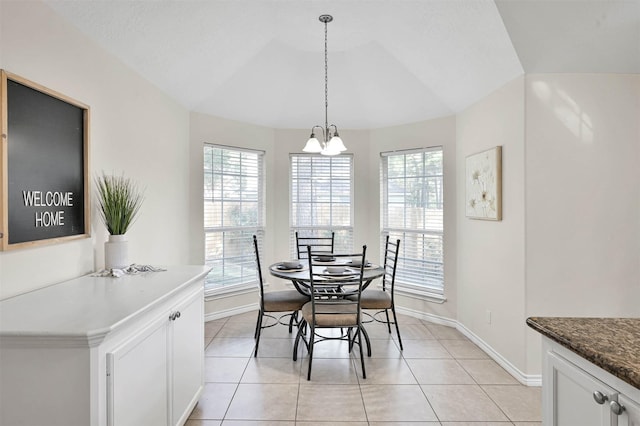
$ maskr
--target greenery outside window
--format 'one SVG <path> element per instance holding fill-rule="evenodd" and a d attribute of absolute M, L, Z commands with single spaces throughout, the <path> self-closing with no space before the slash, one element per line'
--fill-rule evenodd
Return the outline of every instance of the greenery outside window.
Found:
<path fill-rule="evenodd" d="M 396 279 L 397 286 L 424 294 L 442 298 L 444 294 L 444 269 L 443 246 L 444 234 L 443 221 L 444 213 L 443 190 L 443 153 L 442 146 L 422 149 L 381 153 L 381 204 L 382 232 L 381 245 L 383 249 L 386 234 L 393 240 L 400 238 L 401 242 Z"/>
<path fill-rule="evenodd" d="M 300 235 L 330 236 L 331 231 L 335 232 L 335 240 L 334 251 L 343 253 L 353 251 L 353 155 L 345 154 L 337 156 L 327 156 L 308 154 L 290 154 L 290 198 L 291 202 L 290 249 L 292 258 L 297 258 L 295 239 L 295 232 L 298 231 Z"/>
<path fill-rule="evenodd" d="M 257 281 L 255 258 L 253 250 L 252 235 L 256 234 L 261 245 L 264 234 L 264 152 L 209 144 L 204 145 L 204 214 L 205 264 L 213 268 L 205 280 L 205 289 L 208 293 L 253 286 Z"/>

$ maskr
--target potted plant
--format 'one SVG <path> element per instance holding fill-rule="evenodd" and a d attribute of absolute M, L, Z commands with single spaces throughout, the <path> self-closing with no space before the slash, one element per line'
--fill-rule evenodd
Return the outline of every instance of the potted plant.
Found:
<path fill-rule="evenodd" d="M 101 218 L 109 233 L 109 239 L 105 244 L 105 269 L 111 269 L 115 268 L 120 269 L 129 266 L 128 259 L 128 243 L 125 234 L 137 217 L 144 198 L 143 193 L 133 181 L 123 176 L 108 175 L 104 173 L 96 178 L 97 196 Z"/>

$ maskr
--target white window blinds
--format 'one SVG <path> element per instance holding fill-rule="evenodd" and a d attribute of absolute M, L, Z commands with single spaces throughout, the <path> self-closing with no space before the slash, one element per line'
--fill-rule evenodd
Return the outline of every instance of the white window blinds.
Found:
<path fill-rule="evenodd" d="M 443 249 L 443 154 L 442 147 L 417 150 L 381 153 L 381 186 L 382 248 L 387 234 L 392 240 L 401 239 L 399 265 L 396 274 L 396 284 L 416 287 L 439 294 L 444 294 Z"/>
<path fill-rule="evenodd" d="M 263 152 L 205 144 L 204 149 L 204 205 L 205 261 L 212 269 L 205 281 L 205 288 L 209 289 L 256 282 L 256 269 L 253 248 L 252 235 L 256 234 L 261 243 L 264 232 L 264 181 Z"/>
<path fill-rule="evenodd" d="M 335 232 L 335 251 L 344 253 L 353 251 L 353 156 L 346 154 L 335 156 L 310 155 L 302 154 L 290 154 L 290 187 L 291 213 L 290 242 L 291 254 L 295 259 L 295 232 L 298 231 L 300 235 L 330 236 L 331 231 Z"/>

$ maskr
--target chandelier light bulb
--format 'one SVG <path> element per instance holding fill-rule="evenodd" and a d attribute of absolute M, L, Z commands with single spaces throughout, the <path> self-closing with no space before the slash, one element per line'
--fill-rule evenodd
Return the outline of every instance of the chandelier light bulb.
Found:
<path fill-rule="evenodd" d="M 303 149 L 304 152 L 313 153 L 318 153 L 322 152 L 323 149 L 319 141 L 315 136 L 316 135 L 312 133 L 305 146 Z"/>
<path fill-rule="evenodd" d="M 328 142 L 326 143 L 325 147 L 321 152 L 322 155 L 331 156 L 339 155 L 341 151 L 339 149 L 337 145 L 333 142 L 333 138 Z"/>
<path fill-rule="evenodd" d="M 333 145 L 338 152 L 343 152 L 347 150 L 342 140 L 337 133 L 330 139 L 329 144 Z"/>

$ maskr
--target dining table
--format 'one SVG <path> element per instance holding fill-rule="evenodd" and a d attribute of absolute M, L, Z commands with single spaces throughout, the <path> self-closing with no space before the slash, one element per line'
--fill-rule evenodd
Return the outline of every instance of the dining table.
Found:
<path fill-rule="evenodd" d="M 309 262 L 307 259 L 299 259 L 299 267 L 291 268 L 284 265 L 285 261 L 277 262 L 269 266 L 270 275 L 283 279 L 290 280 L 297 291 L 306 295 L 310 295 L 310 283 Z M 345 278 L 359 274 L 360 266 L 353 266 L 350 259 L 329 257 L 314 257 L 312 264 L 314 275 L 314 283 L 318 278 L 318 273 L 321 277 L 327 267 L 334 266 L 344 266 L 345 270 L 343 274 Z M 364 290 L 374 280 L 383 276 L 385 272 L 384 266 L 371 263 L 366 263 L 364 267 L 362 289 Z M 327 278 L 331 279 L 335 282 L 336 275 L 326 272 Z"/>

